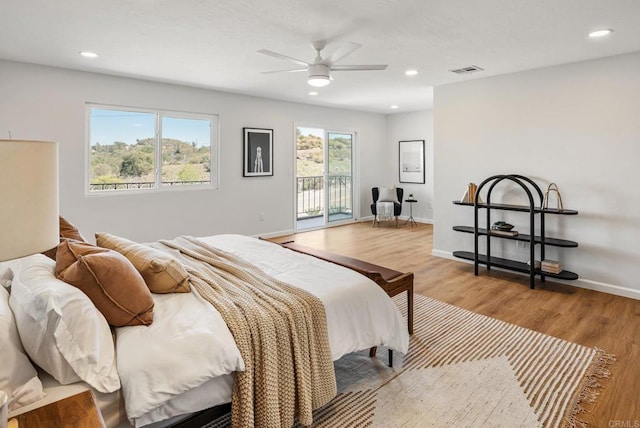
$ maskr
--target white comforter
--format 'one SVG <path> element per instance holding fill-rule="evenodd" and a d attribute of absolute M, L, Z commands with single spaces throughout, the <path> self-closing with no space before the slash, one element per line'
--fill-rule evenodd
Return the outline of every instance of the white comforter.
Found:
<path fill-rule="evenodd" d="M 191 294 L 155 295 L 154 323 L 148 327 L 140 326 L 117 329 L 117 360 L 128 419 L 137 426 L 143 425 L 181 413 L 193 412 L 231 400 L 230 372 L 245 369 L 239 352 L 228 329 L 215 309 L 202 300 L 195 291 Z M 240 257 L 257 266 L 271 276 L 308 291 L 323 301 L 327 315 L 328 333 L 332 357 L 335 361 L 347 353 L 382 345 L 406 354 L 408 347 L 407 327 L 396 306 L 381 288 L 371 280 L 351 270 L 305 255 L 294 252 L 269 242 L 239 235 L 218 235 L 200 238 L 204 242 Z M 206 399 L 215 390 L 218 396 L 210 401 Z M 189 392 L 195 389 L 207 390 L 207 394 Z"/>

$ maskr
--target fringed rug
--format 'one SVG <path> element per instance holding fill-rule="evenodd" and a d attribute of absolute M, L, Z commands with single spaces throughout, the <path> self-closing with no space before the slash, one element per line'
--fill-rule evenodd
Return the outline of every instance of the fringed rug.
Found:
<path fill-rule="evenodd" d="M 597 397 L 601 379 L 608 377 L 613 357 L 599 349 L 586 347 L 475 313 L 419 295 L 415 295 L 414 333 L 411 337 L 409 351 L 402 359 L 396 352 L 393 369 L 386 366 L 386 349 L 378 349 L 378 359 L 369 359 L 367 351 L 347 355 L 335 363 L 339 395 L 331 402 L 314 413 L 314 426 L 321 427 L 527 427 L 549 427 L 580 426 L 579 415 L 583 410 L 582 403 L 593 403 Z M 218 428 L 231 426 L 228 415 L 210 424 L 206 428 Z M 404 313 L 406 300 L 403 293 L 394 299 Z"/>

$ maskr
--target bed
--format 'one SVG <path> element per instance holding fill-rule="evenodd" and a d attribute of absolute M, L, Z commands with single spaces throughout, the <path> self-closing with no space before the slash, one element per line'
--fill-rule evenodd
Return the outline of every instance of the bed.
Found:
<path fill-rule="evenodd" d="M 42 381 L 48 396 L 11 412 L 11 416 L 84 389 L 93 389 L 107 426 L 167 426 L 195 412 L 231 402 L 235 371 L 244 371 L 244 362 L 229 330 L 219 313 L 192 287 L 188 293 L 153 294 L 153 322 L 149 325 L 115 327 L 115 350 L 113 359 L 90 376 L 77 379 L 68 376 L 60 382 L 40 368 L 38 378 Z M 331 360 L 335 361 L 349 353 L 378 346 L 384 346 L 405 354 L 408 348 L 407 326 L 398 309 L 384 291 L 373 281 L 349 269 L 303 254 L 292 251 L 270 242 L 240 235 L 217 235 L 197 238 L 202 243 L 221 250 L 256 266 L 269 276 L 309 292 L 323 303 L 326 314 L 326 324 Z M 0 276 L 11 267 L 14 279 L 34 280 L 33 265 L 41 272 L 34 279 L 52 275 L 56 265 L 39 254 L 18 261 L 0 263 Z M 117 384 L 112 372 L 117 369 Z M 98 382 L 95 377 L 105 377 Z"/>

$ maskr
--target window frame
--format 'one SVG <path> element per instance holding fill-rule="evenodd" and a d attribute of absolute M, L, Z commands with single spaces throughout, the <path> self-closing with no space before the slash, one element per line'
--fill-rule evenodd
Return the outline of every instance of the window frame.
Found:
<path fill-rule="evenodd" d="M 86 102 L 85 107 L 85 154 L 84 158 L 85 174 L 84 190 L 85 196 L 92 197 L 96 196 L 125 195 L 197 190 L 215 190 L 219 188 L 219 114 L 169 110 L 95 103 Z M 137 112 L 155 115 L 154 176 L 154 187 L 142 189 L 125 189 L 102 191 L 91 191 L 91 117 L 93 109 L 116 110 L 128 112 Z M 173 185 L 162 185 L 162 121 L 165 117 L 181 119 L 206 120 L 211 121 L 210 140 L 210 182 L 205 184 Z"/>

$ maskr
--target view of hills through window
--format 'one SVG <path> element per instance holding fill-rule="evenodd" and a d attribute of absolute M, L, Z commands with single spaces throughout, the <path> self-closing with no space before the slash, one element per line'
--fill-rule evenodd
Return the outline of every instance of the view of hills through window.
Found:
<path fill-rule="evenodd" d="M 153 189 L 161 186 L 207 184 L 211 183 L 211 120 L 168 116 L 145 112 L 91 108 L 90 124 L 89 178 L 91 191 L 141 189 Z M 156 138 L 156 134 L 163 136 L 160 142 Z M 159 169 L 160 175 L 158 179 L 155 171 Z"/>
<path fill-rule="evenodd" d="M 324 159 L 324 137 L 325 131 L 321 129 L 299 127 L 296 129 L 297 147 L 297 177 L 305 177 L 322 176 L 325 170 Z M 352 161 L 351 153 L 352 149 L 351 135 L 332 134 L 332 138 L 329 139 L 328 155 L 331 166 L 330 174 L 341 175 L 351 175 Z"/>

